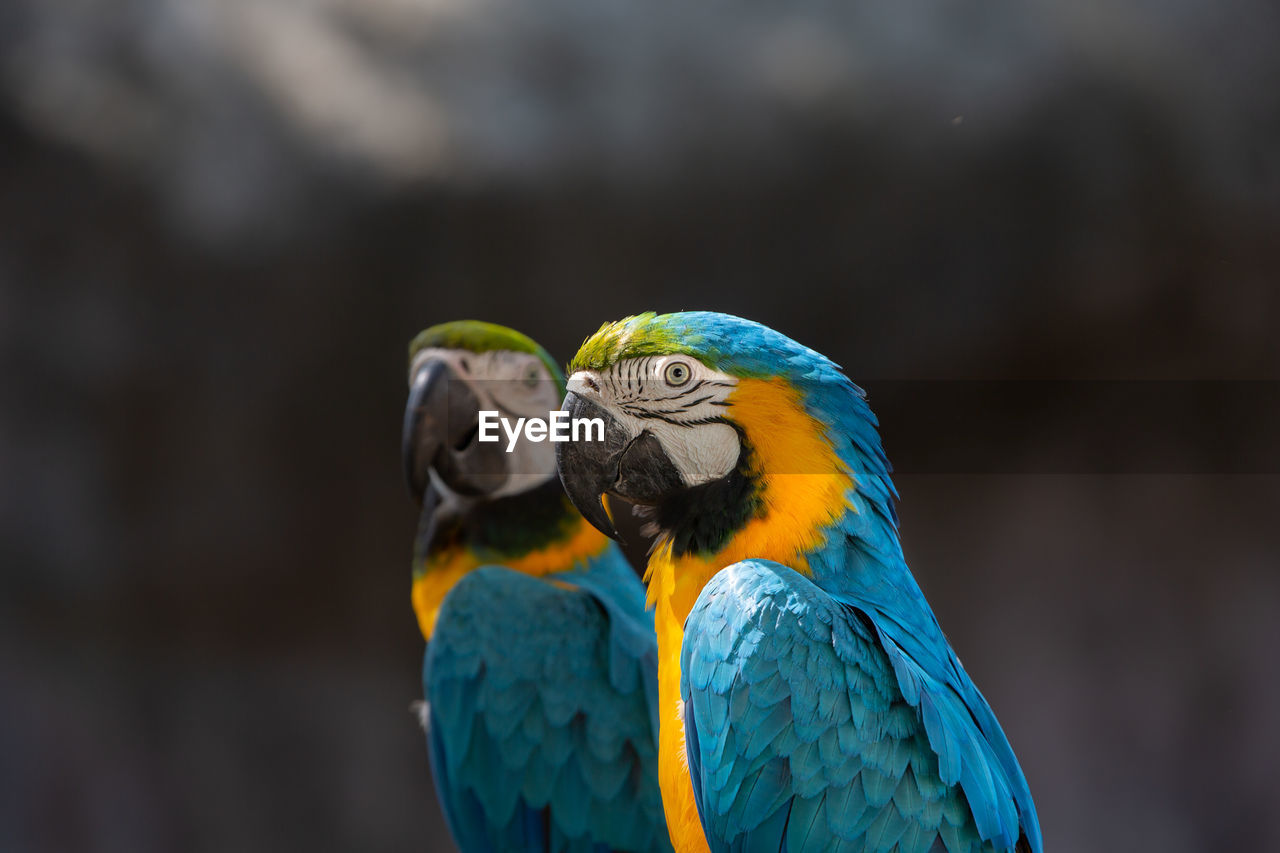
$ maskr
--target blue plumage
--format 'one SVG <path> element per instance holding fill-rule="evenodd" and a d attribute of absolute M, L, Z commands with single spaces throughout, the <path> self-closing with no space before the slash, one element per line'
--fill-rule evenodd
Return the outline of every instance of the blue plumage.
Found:
<path fill-rule="evenodd" d="M 424 661 L 424 690 L 429 699 L 429 739 L 433 772 L 451 830 L 462 850 L 593 851 L 597 850 L 670 851 L 657 788 L 654 703 L 656 663 L 651 618 L 643 611 L 643 591 L 621 554 L 612 546 L 582 569 L 537 578 L 491 565 L 467 573 L 447 595 Z"/>
<path fill-rule="evenodd" d="M 1019 838 L 1019 806 L 1031 807 L 1020 771 L 1010 777 L 988 740 L 994 732 L 986 732 L 954 690 L 913 663 L 860 609 L 836 600 L 800 574 L 776 563 L 750 559 L 720 571 L 703 590 L 686 624 L 682 660 L 686 741 L 691 774 L 705 829 L 713 850 L 832 850 L 925 853 L 938 841 L 949 852 L 1012 849 Z M 1027 834 L 1033 850 L 1040 850 L 1039 832 Z"/>

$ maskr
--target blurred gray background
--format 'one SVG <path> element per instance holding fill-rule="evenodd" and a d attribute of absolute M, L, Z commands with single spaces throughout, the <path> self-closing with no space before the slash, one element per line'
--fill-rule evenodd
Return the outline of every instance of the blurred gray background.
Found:
<path fill-rule="evenodd" d="M 470 316 L 519 326 L 564 359 L 600 322 L 645 309 L 713 308 L 761 320 L 832 356 L 871 391 L 899 477 L 904 548 L 946 631 L 1008 730 L 1036 796 L 1050 851 L 1280 849 L 1273 799 L 1280 748 L 1280 482 L 1274 413 L 1280 368 L 1280 8 L 1268 0 L 981 0 L 934 3 L 625 3 L 612 0 L 9 0 L 0 10 L 0 850 L 15 851 L 449 850 L 409 701 L 419 697 L 420 642 L 407 600 L 414 509 L 401 483 L 399 440 L 408 338 L 425 324 Z M 1147 380 L 1173 412 L 1134 406 L 1120 418 L 1093 380 Z M 963 380 L 1015 380 L 1004 393 L 968 395 Z M 1066 397 L 1042 380 L 1081 380 Z"/>

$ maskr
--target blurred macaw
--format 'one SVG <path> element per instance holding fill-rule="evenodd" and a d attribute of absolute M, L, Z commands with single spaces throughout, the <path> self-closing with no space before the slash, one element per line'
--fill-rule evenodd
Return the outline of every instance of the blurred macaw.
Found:
<path fill-rule="evenodd" d="M 563 396 L 563 374 L 543 349 L 520 333 L 492 324 L 464 321 L 430 327 L 412 341 L 403 446 L 408 481 L 422 508 L 414 556 L 412 602 L 425 640 L 423 719 L 437 791 L 452 834 L 461 851 L 670 851 L 656 776 L 656 642 L 641 583 L 617 547 L 583 520 L 563 493 L 550 444 L 518 440 L 509 453 L 507 436 L 491 443 L 480 440 L 480 411 L 547 418 Z"/>
<path fill-rule="evenodd" d="M 990 707 L 963 669 L 902 557 L 888 464 L 865 395 L 829 359 L 762 325 L 725 314 L 693 312 L 664 315 L 644 314 L 604 326 L 584 343 L 571 365 L 565 407 L 572 416 L 603 419 L 605 439 L 556 445 L 561 477 L 574 504 L 602 531 L 617 535 L 600 497 L 606 491 L 641 505 L 657 537 L 646 574 L 659 642 L 660 783 L 669 826 L 677 851 L 824 851 L 922 853 L 973 851 L 1042 852 L 1040 828 L 1025 777 Z"/>

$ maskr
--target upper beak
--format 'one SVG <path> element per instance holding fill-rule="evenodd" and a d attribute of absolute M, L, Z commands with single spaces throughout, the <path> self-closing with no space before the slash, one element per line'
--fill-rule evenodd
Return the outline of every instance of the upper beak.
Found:
<path fill-rule="evenodd" d="M 606 492 L 639 504 L 655 505 L 664 496 L 682 487 L 682 479 L 655 436 L 646 431 L 634 436 L 605 408 L 571 391 L 566 395 L 562 408 L 568 412 L 571 422 L 579 418 L 600 418 L 604 424 L 603 440 L 563 442 L 556 444 L 557 467 L 566 493 L 582 515 L 599 530 L 614 539 L 621 539 L 602 498 Z"/>
<path fill-rule="evenodd" d="M 619 465 L 629 439 L 628 433 L 608 411 L 571 391 L 566 394 L 562 407 L 568 413 L 571 422 L 576 418 L 601 418 L 604 423 L 603 441 L 560 442 L 555 445 L 557 468 L 566 493 L 578 510 L 594 527 L 614 539 L 621 539 L 602 500 L 603 494 L 611 489 L 618 478 Z"/>
<path fill-rule="evenodd" d="M 456 377 L 444 361 L 428 360 L 420 365 L 412 378 L 404 419 L 402 438 L 402 452 L 407 483 L 412 496 L 421 503 L 430 483 L 430 472 L 434 468 L 444 482 L 457 493 L 475 495 L 494 491 L 507 477 L 501 453 L 476 446 L 479 422 L 480 403 L 466 382 Z"/>
<path fill-rule="evenodd" d="M 447 389 L 450 372 L 446 364 L 439 361 L 428 361 L 419 368 L 412 378 L 404 416 L 402 439 L 402 454 L 407 485 L 414 498 L 421 503 L 429 481 L 430 468 L 443 442 L 448 415 Z"/>

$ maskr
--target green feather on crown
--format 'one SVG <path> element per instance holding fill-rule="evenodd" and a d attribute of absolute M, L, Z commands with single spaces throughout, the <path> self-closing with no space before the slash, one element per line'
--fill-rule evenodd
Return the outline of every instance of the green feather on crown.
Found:
<path fill-rule="evenodd" d="M 533 354 L 544 364 L 563 394 L 564 386 L 564 373 L 545 349 L 524 334 L 507 327 L 487 322 L 471 320 L 459 320 L 435 325 L 420 332 L 411 342 L 409 348 L 409 358 L 410 364 L 419 351 L 426 348 L 461 349 L 476 353 L 495 351 L 509 351 Z"/>

